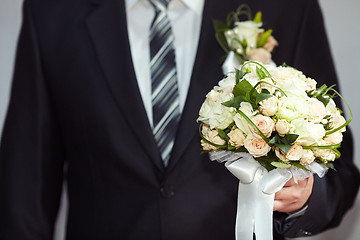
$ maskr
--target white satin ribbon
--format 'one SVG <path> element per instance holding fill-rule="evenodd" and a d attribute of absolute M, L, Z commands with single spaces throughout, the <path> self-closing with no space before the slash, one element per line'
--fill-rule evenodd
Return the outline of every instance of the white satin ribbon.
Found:
<path fill-rule="evenodd" d="M 232 51 L 230 51 L 227 56 L 222 66 L 223 73 L 226 75 L 226 74 L 230 72 L 234 72 L 235 67 L 236 68 L 239 68 L 241 64 L 237 58 L 236 57 L 234 52 Z"/>
<path fill-rule="evenodd" d="M 228 151 L 220 151 L 216 152 L 210 152 L 209 156 L 211 160 L 215 160 L 221 163 L 224 162 L 226 167 L 233 175 L 239 179 L 238 201 L 236 221 L 235 234 L 237 240 L 252 240 L 254 232 L 257 240 L 273 240 L 273 209 L 275 193 L 283 188 L 287 181 L 293 177 L 296 182 L 308 177 L 313 173 L 294 167 L 283 169 L 274 169 L 269 172 L 263 167 L 248 153 L 241 152 L 237 153 Z M 314 162 L 306 167 L 321 177 L 325 175 L 327 168 Z"/>

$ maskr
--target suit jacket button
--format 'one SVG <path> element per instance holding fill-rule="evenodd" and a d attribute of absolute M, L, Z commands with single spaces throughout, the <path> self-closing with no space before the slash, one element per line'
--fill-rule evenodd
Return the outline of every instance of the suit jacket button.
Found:
<path fill-rule="evenodd" d="M 160 190 L 160 195 L 164 198 L 170 198 L 174 196 L 175 196 L 175 191 L 174 193 L 173 188 L 172 186 L 169 186 L 165 187 L 161 187 Z"/>

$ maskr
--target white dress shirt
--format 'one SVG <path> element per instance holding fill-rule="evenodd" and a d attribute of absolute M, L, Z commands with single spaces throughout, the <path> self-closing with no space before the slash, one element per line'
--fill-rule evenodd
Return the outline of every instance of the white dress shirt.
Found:
<path fill-rule="evenodd" d="M 174 42 L 179 92 L 180 108 L 180 112 L 184 108 L 196 55 L 200 33 L 203 9 L 205 0 L 173 0 L 169 3 L 168 10 L 168 14 L 171 24 L 175 40 Z M 125 0 L 127 20 L 128 34 L 130 44 L 132 59 L 138 84 L 144 105 L 151 125 L 153 121 L 152 113 L 151 88 L 150 57 L 149 40 L 150 26 L 155 14 L 153 6 L 146 0 Z"/>

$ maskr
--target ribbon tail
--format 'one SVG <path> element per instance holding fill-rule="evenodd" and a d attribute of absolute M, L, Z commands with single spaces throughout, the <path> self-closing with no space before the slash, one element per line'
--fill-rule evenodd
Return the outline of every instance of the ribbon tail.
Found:
<path fill-rule="evenodd" d="M 251 184 L 244 184 L 239 181 L 238 197 L 238 201 L 236 218 L 235 231 L 235 236 L 236 240 L 253 240 L 254 224 L 254 210 L 256 206 L 253 202 L 251 198 L 253 195 L 253 188 L 249 186 Z"/>
<path fill-rule="evenodd" d="M 271 194 L 267 194 L 263 193 L 259 188 L 260 191 L 258 192 L 260 196 L 258 198 L 262 200 L 258 201 L 257 200 L 257 205 L 255 213 L 255 232 L 256 240 L 272 240 L 273 238 L 273 209 L 274 199 L 275 193 Z"/>

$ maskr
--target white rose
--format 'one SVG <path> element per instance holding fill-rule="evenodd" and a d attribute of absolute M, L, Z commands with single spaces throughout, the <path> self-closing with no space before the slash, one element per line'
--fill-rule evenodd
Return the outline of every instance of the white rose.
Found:
<path fill-rule="evenodd" d="M 255 86 L 259 81 L 259 79 L 256 73 L 255 72 L 251 72 L 247 74 L 244 76 L 244 80 L 245 79 L 253 86 Z"/>
<path fill-rule="evenodd" d="M 223 92 L 223 94 L 228 95 L 226 94 L 232 93 L 234 87 L 236 83 L 235 74 L 228 74 L 227 76 L 220 81 L 219 80 L 218 86 L 219 84 L 219 90 L 220 88 Z"/>
<path fill-rule="evenodd" d="M 268 98 L 264 100 L 259 103 L 260 104 L 259 109 L 262 114 L 266 116 L 271 116 L 275 115 L 278 109 L 278 98 L 274 96 L 269 98 Z"/>
<path fill-rule="evenodd" d="M 302 156 L 303 149 L 302 146 L 296 143 L 292 145 L 290 149 L 285 156 L 287 160 L 295 161 L 299 160 Z"/>
<path fill-rule="evenodd" d="M 324 140 L 329 145 L 333 145 L 340 144 L 342 142 L 343 138 L 343 134 L 339 131 L 336 132 L 331 134 L 325 137 Z"/>
<path fill-rule="evenodd" d="M 252 48 L 256 48 L 258 38 L 259 34 L 263 32 L 264 30 L 260 28 L 262 25 L 262 23 L 256 23 L 252 21 L 243 21 L 239 22 L 235 22 L 235 27 L 233 30 L 234 34 L 238 40 L 239 39 L 242 43 L 245 38 L 248 46 L 247 51 Z M 231 47 L 234 42 L 237 42 L 232 39 L 230 41 L 230 45 Z M 228 42 L 229 44 L 229 40 L 228 38 Z"/>
<path fill-rule="evenodd" d="M 271 59 L 271 53 L 266 50 L 263 48 L 258 48 L 251 50 L 249 53 L 249 60 L 252 61 L 257 61 L 261 63 L 266 64 L 270 63 Z"/>
<path fill-rule="evenodd" d="M 291 122 L 292 126 L 290 130 L 291 133 L 299 135 L 299 136 L 296 141 L 300 144 L 304 146 L 309 146 L 316 143 L 317 142 L 322 139 L 325 135 L 325 130 L 322 124 L 317 124 L 310 122 L 307 121 L 303 119 L 297 119 Z"/>
<path fill-rule="evenodd" d="M 289 96 L 291 95 L 299 97 L 305 97 L 307 96 L 306 91 L 306 85 L 305 81 L 306 79 L 305 75 L 301 72 L 293 68 L 289 67 L 282 67 L 280 66 L 270 71 L 274 79 L 277 86 L 278 86 Z"/>
<path fill-rule="evenodd" d="M 239 113 L 236 113 L 236 114 L 233 119 L 237 127 L 241 130 L 247 135 L 251 133 L 247 120 L 242 117 Z M 256 111 L 253 111 L 253 109 L 250 103 L 246 102 L 241 102 L 239 110 L 240 110 L 249 118 L 256 114 Z"/>
<path fill-rule="evenodd" d="M 336 113 L 337 111 L 336 105 L 334 101 L 332 100 L 334 99 L 330 99 L 330 100 L 326 106 L 327 115 L 331 115 Z"/>
<path fill-rule="evenodd" d="M 290 122 L 295 119 L 307 117 L 308 113 L 308 105 L 305 99 L 296 97 L 286 97 L 284 96 L 279 99 L 278 107 L 278 111 L 276 115 L 278 118 L 287 120 Z"/>
<path fill-rule="evenodd" d="M 290 124 L 284 119 L 280 119 L 276 122 L 275 127 L 276 131 L 281 135 L 284 135 L 288 133 L 290 129 Z"/>
<path fill-rule="evenodd" d="M 206 125 L 204 124 L 202 128 L 202 133 L 204 137 L 204 138 L 213 143 L 219 145 L 223 145 L 227 142 L 221 138 L 217 130 L 211 130 L 208 125 Z M 203 140 L 201 140 L 201 144 L 203 148 L 204 151 L 214 151 L 218 150 L 218 148 L 208 143 Z"/>
<path fill-rule="evenodd" d="M 322 119 L 326 116 L 326 110 L 324 105 L 322 102 L 315 98 L 308 98 L 309 111 L 308 114 L 308 120 L 313 122 L 316 123 L 320 123 Z"/>
<path fill-rule="evenodd" d="M 300 164 L 305 165 L 303 166 L 310 164 L 314 161 L 315 157 L 313 151 L 309 150 L 303 149 L 302 155 L 300 159 Z"/>
<path fill-rule="evenodd" d="M 271 147 L 261 138 L 257 138 L 250 134 L 250 135 L 247 136 L 245 140 L 244 145 L 248 152 L 254 157 L 259 157 L 266 156 L 267 154 L 271 149 Z"/>
<path fill-rule="evenodd" d="M 237 111 L 233 108 L 222 105 L 223 102 L 229 101 L 232 97 L 232 93 L 226 94 L 228 95 L 221 94 L 220 97 L 217 95 L 217 91 L 213 90 L 207 95 L 206 101 L 202 105 L 199 112 L 199 116 L 197 120 L 210 125 L 211 130 L 215 128 L 223 129 L 227 128 L 233 121 L 233 117 L 234 117 Z"/>
<path fill-rule="evenodd" d="M 228 134 L 229 139 L 229 143 L 233 146 L 237 148 L 238 148 L 244 145 L 245 138 L 246 138 L 244 134 L 241 130 L 237 128 L 233 128 Z"/>
<path fill-rule="evenodd" d="M 273 120 L 270 117 L 261 115 L 257 115 L 251 118 L 252 121 L 263 134 L 266 137 L 270 137 L 275 128 L 275 124 Z M 250 126 L 250 129 L 252 133 L 254 136 L 255 137 L 262 138 L 252 126 Z"/>

